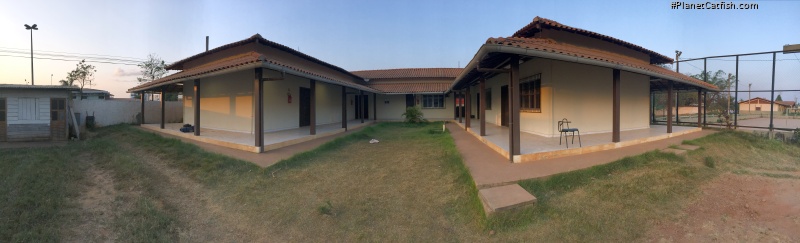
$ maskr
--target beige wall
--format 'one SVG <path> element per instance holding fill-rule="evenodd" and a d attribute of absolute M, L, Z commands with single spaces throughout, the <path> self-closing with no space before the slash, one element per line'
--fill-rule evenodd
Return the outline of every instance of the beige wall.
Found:
<path fill-rule="evenodd" d="M 201 79 L 201 127 L 222 130 L 252 133 L 254 131 L 253 118 L 254 111 L 252 95 L 253 81 L 253 70 L 245 70 L 237 72 Z M 263 86 L 264 130 L 268 132 L 295 128 L 299 127 L 299 87 L 310 88 L 310 79 L 287 74 L 284 81 L 266 81 Z M 341 122 L 341 86 L 329 84 L 324 82 L 316 81 L 316 124 L 321 125 Z M 191 80 L 184 83 L 184 95 L 183 114 L 185 123 L 193 123 L 193 89 Z M 349 103 L 355 96 L 350 93 L 347 97 L 347 111 L 349 119 L 355 119 L 354 106 Z M 264 69 L 264 77 L 279 77 L 279 73 L 273 70 Z M 370 117 L 372 119 L 372 98 L 371 93 L 364 93 L 369 95 Z M 289 104 L 287 94 L 291 95 L 293 101 Z M 358 92 L 353 89 L 348 89 L 348 92 Z"/>
<path fill-rule="evenodd" d="M 770 108 L 771 104 L 767 103 L 755 103 L 755 102 L 751 104 L 743 103 L 739 103 L 739 110 L 742 111 L 757 111 L 758 108 L 760 108 L 760 111 L 770 111 Z M 785 110 L 785 106 L 778 105 L 777 103 L 772 107 L 773 111 L 781 111 Z"/>
<path fill-rule="evenodd" d="M 558 136 L 557 127 L 557 122 L 564 118 L 572 121 L 571 126 L 579 128 L 583 134 L 610 132 L 612 128 L 612 69 L 559 61 L 540 59 L 535 59 L 520 65 L 520 77 L 524 78 L 538 73 L 542 73 L 542 84 L 541 113 L 533 113 L 525 112 L 521 113 L 521 131 L 527 132 L 543 136 Z M 649 127 L 649 80 L 646 76 L 621 71 L 621 130 L 627 130 L 640 129 Z M 500 74 L 488 80 L 486 87 L 491 88 L 492 104 L 492 109 L 486 111 L 487 122 L 500 125 L 501 121 L 501 87 L 508 84 L 508 74 Z M 477 90 L 473 90 L 473 111 L 477 112 L 475 101 Z"/>

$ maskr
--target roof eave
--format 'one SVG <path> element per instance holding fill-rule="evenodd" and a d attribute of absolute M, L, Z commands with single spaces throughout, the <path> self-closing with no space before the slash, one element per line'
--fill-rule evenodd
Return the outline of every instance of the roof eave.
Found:
<path fill-rule="evenodd" d="M 522 47 L 518 47 L 499 44 L 491 44 L 487 43 L 482 45 L 477 53 L 453 83 L 450 88 L 452 90 L 466 78 L 470 71 L 476 68 L 479 61 L 489 53 L 498 53 L 515 54 L 533 57 L 538 57 L 550 59 L 591 65 L 627 71 L 664 79 L 695 86 L 712 91 L 720 91 L 718 88 L 702 87 L 692 83 L 665 75 L 650 71 L 613 63 L 586 58 L 530 49 Z"/>

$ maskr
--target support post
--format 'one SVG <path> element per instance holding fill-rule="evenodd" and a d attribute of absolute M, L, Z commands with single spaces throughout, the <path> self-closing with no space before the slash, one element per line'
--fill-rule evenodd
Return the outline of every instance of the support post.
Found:
<path fill-rule="evenodd" d="M 141 109 L 141 119 L 140 124 L 143 125 L 145 124 L 145 91 L 141 91 L 140 93 Z"/>
<path fill-rule="evenodd" d="M 315 80 L 311 79 L 309 83 L 309 87 L 310 95 L 309 94 L 310 102 L 310 122 L 309 131 L 310 135 L 315 135 L 316 133 L 316 84 Z"/>
<path fill-rule="evenodd" d="M 621 94 L 620 73 L 620 69 L 613 69 L 613 109 L 612 142 L 620 142 L 620 112 Z"/>
<path fill-rule="evenodd" d="M 165 127 L 165 102 L 166 86 L 161 86 L 161 92 L 160 90 L 161 96 L 160 102 L 161 116 L 160 125 L 160 129 L 164 129 Z"/>
<path fill-rule="evenodd" d="M 259 153 L 263 151 L 264 140 L 263 117 L 263 83 L 262 79 L 263 75 L 263 69 L 260 67 L 254 69 L 253 92 L 253 103 L 254 111 L 253 115 L 254 129 L 254 145 L 257 149 Z"/>
<path fill-rule="evenodd" d="M 364 123 L 364 114 L 363 109 L 364 111 L 363 98 L 363 90 L 359 90 L 359 99 L 356 100 L 360 103 L 360 106 L 356 106 L 360 108 L 358 113 L 360 118 L 361 118 L 361 123 Z"/>
<path fill-rule="evenodd" d="M 463 123 L 463 114 L 461 110 L 461 107 L 463 107 L 463 103 L 461 106 L 456 107 L 457 116 L 458 116 L 459 123 Z M 455 93 L 457 94 L 456 97 L 458 97 L 462 94 L 460 93 Z M 463 100 L 461 101 L 463 102 Z"/>
<path fill-rule="evenodd" d="M 471 86 L 468 85 L 466 88 L 465 99 L 465 107 L 466 111 L 465 118 L 465 129 L 469 129 L 471 126 L 471 110 L 472 106 L 471 101 Z"/>
<path fill-rule="evenodd" d="M 675 122 L 676 124 L 680 124 L 679 111 L 680 106 L 679 91 L 676 90 L 675 93 L 675 113 L 676 117 L 675 118 Z"/>
<path fill-rule="evenodd" d="M 373 93 L 373 121 L 377 121 L 377 93 Z"/>
<path fill-rule="evenodd" d="M 775 99 L 774 93 L 775 91 L 775 76 L 776 58 L 776 54 L 777 53 L 773 52 L 772 67 L 771 89 L 771 97 L 770 102 L 771 100 L 770 109 L 770 122 L 769 126 L 770 136 L 772 136 L 773 129 L 774 127 L 773 118 Z"/>
<path fill-rule="evenodd" d="M 697 125 L 698 127 L 702 127 L 701 123 L 701 119 L 702 107 L 706 105 L 705 104 L 701 102 L 701 98 L 702 90 L 701 88 L 698 88 L 697 93 L 698 104 L 698 108 L 697 112 L 698 114 L 697 121 Z"/>
<path fill-rule="evenodd" d="M 509 158 L 513 163 L 513 157 L 520 154 L 520 103 L 519 80 L 519 58 L 516 54 L 510 57 L 510 79 L 508 91 L 509 91 L 509 107 L 510 111 L 509 128 L 509 140 L 510 138 L 509 147 Z"/>
<path fill-rule="evenodd" d="M 480 112 L 479 110 L 480 124 L 480 136 L 486 136 L 485 125 L 486 127 L 485 109 L 486 111 L 486 100 L 487 100 L 485 92 L 485 78 L 481 78 L 479 82 L 479 94 L 480 98 L 479 102 L 479 106 Z"/>
<path fill-rule="evenodd" d="M 703 123 L 703 127 L 706 127 L 707 125 L 707 121 L 706 117 L 707 111 L 707 106 L 708 102 L 707 91 L 704 91 L 703 94 L 703 119 L 702 117 Z"/>
<path fill-rule="evenodd" d="M 194 135 L 196 136 L 200 136 L 200 97 L 200 83 L 198 79 L 193 80 L 193 98 L 194 120 Z"/>
<path fill-rule="evenodd" d="M 673 98 L 673 81 L 668 81 L 667 94 L 667 108 L 666 106 L 667 112 L 667 133 L 672 133 L 672 128 L 673 118 L 672 114 Z"/>
<path fill-rule="evenodd" d="M 346 132 L 347 130 L 347 115 L 346 108 L 347 104 L 346 97 L 346 88 L 345 86 L 341 86 L 341 115 L 342 123 L 341 127 L 345 129 Z"/>
<path fill-rule="evenodd" d="M 739 81 L 738 77 L 739 77 L 738 73 L 739 69 L 739 57 L 737 54 L 736 58 L 735 79 L 735 96 L 734 100 L 736 103 L 734 115 L 734 128 L 737 129 L 738 127 L 738 114 L 740 111 L 738 101 L 738 93 Z"/>

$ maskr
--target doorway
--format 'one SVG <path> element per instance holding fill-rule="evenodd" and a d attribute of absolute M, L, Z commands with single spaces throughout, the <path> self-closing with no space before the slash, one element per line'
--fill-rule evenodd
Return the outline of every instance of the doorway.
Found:
<path fill-rule="evenodd" d="M 302 127 L 306 126 L 310 126 L 311 105 L 310 100 L 310 89 L 306 88 L 300 87 L 299 100 L 299 126 Z"/>

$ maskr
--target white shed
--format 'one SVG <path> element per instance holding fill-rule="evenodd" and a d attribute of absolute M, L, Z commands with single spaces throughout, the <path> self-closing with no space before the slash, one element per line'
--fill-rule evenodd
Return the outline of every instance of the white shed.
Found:
<path fill-rule="evenodd" d="M 71 86 L 35 85 L 0 84 L 0 141 L 59 141 L 68 140 L 68 111 L 70 92 L 78 88 Z"/>

